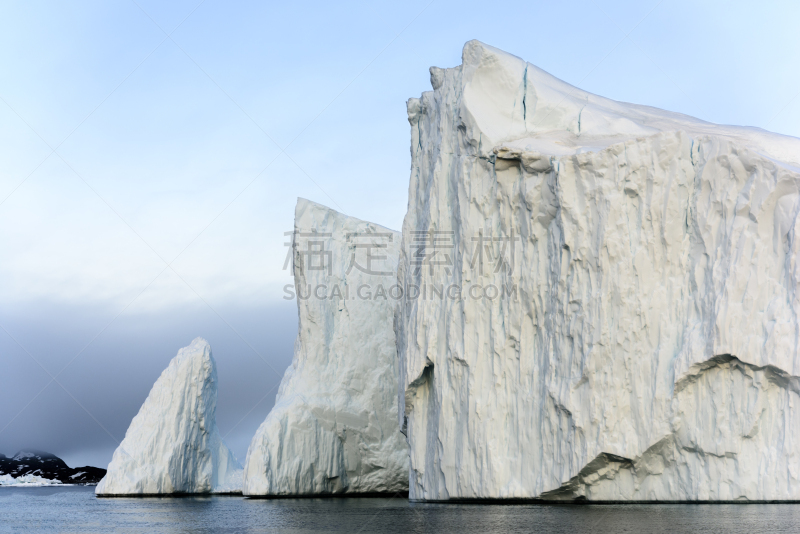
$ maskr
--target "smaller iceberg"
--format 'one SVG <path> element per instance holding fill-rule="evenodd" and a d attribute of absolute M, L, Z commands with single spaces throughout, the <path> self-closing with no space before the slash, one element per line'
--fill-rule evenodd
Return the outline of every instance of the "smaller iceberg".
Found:
<path fill-rule="evenodd" d="M 133 419 L 124 439 L 114 453 L 106 475 L 97 486 L 96 494 L 100 496 L 147 495 L 186 493 L 241 493 L 242 468 L 232 453 L 224 443 L 216 426 L 217 378 L 216 366 L 209 343 L 201 338 L 196 338 L 188 347 L 182 348 L 157 380 L 137 415 Z"/>
<path fill-rule="evenodd" d="M 44 478 L 36 475 L 28 474 L 17 477 L 16 478 L 8 474 L 0 475 L 0 486 L 31 487 L 37 487 L 53 485 L 73 485 L 71 484 L 62 484 L 60 480 Z"/>
<path fill-rule="evenodd" d="M 368 222 L 344 215 L 324 206 L 298 198 L 293 243 L 293 265 L 299 322 L 293 362 L 283 377 L 274 407 L 256 433 L 250 445 L 245 463 L 243 494 L 247 496 L 281 496 L 347 494 L 393 494 L 408 492 L 408 449 L 399 425 L 397 400 L 398 364 L 393 321 L 398 298 L 394 288 L 400 254 L 398 233 Z M 320 297 L 318 289 L 326 289 L 325 298 Z"/>

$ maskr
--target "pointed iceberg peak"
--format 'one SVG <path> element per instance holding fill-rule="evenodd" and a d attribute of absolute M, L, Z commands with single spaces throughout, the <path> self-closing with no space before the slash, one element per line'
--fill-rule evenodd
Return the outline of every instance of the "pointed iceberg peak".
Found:
<path fill-rule="evenodd" d="M 124 439 L 114 454 L 106 475 L 96 489 L 96 494 L 106 496 L 140 494 L 145 495 L 183 493 L 233 493 L 241 491 L 242 468 L 224 443 L 216 426 L 217 376 L 216 365 L 209 343 L 198 336 L 189 346 L 181 348 L 155 383 L 139 412 L 133 419 Z"/>

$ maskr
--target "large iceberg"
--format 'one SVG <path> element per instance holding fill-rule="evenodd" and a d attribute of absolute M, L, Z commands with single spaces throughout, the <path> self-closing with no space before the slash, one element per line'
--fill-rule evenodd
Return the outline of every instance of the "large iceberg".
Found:
<path fill-rule="evenodd" d="M 427 298 L 403 299 L 397 322 L 400 365 L 400 423 L 406 426 L 410 451 L 410 499 L 417 500 L 540 498 L 544 499 L 718 501 L 800 499 L 800 299 L 799 282 L 800 140 L 752 128 L 720 126 L 654 108 L 617 102 L 574 88 L 516 57 L 473 40 L 464 46 L 462 66 L 431 70 L 432 91 L 408 101 L 412 159 L 409 205 L 403 228 L 399 280 L 403 286 L 428 287 Z"/>
<path fill-rule="evenodd" d="M 281 383 L 274 407 L 252 440 L 245 463 L 244 494 L 254 496 L 334 494 L 405 493 L 408 489 L 408 448 L 399 427 L 396 394 L 398 383 L 398 365 L 393 320 L 401 294 L 395 286 L 400 239 L 399 233 L 342 214 L 310 201 L 299 199 L 296 207 L 292 259 L 295 283 L 292 292 L 297 296 L 299 324 L 293 360 Z"/>
<path fill-rule="evenodd" d="M 197 337 L 189 346 L 181 349 L 155 383 L 139 412 L 133 419 L 124 439 L 114 453 L 106 474 L 96 488 L 96 494 L 102 496 L 212 493 L 241 493 L 242 468 L 223 441 L 216 425 L 217 379 L 216 365 L 208 342 Z"/>

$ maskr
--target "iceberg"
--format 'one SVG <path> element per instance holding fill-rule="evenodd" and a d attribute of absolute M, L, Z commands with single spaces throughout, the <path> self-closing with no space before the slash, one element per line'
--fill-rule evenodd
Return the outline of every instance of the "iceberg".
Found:
<path fill-rule="evenodd" d="M 412 163 L 408 211 L 404 221 L 398 276 L 400 286 L 427 287 L 431 298 L 402 299 L 396 322 L 399 360 L 399 423 L 406 429 L 409 447 L 409 493 L 411 500 L 524 499 L 610 501 L 759 501 L 800 499 L 800 291 L 800 217 L 800 140 L 754 128 L 715 125 L 677 113 L 609 100 L 570 86 L 521 59 L 475 40 L 465 44 L 460 67 L 430 70 L 433 90 L 408 101 Z"/>
<path fill-rule="evenodd" d="M 155 383 L 139 412 L 133 419 L 124 439 L 114 453 L 105 476 L 97 485 L 96 495 L 103 496 L 215 493 L 241 493 L 242 468 L 224 443 L 216 425 L 217 381 L 216 365 L 209 342 L 197 337 L 189 346 L 181 349 Z"/>
<path fill-rule="evenodd" d="M 291 254 L 295 284 L 286 288 L 297 298 L 299 322 L 293 360 L 281 382 L 274 407 L 253 438 L 245 462 L 243 494 L 249 496 L 282 496 L 340 494 L 405 493 L 408 489 L 408 448 L 397 422 L 398 363 L 393 321 L 401 293 L 395 285 L 400 239 L 399 233 L 339 213 L 321 205 L 298 198 Z"/>
<path fill-rule="evenodd" d="M 49 479 L 37 475 L 27 474 L 16 477 L 14 477 L 8 474 L 0 475 L 0 486 L 29 487 L 37 487 L 57 485 L 60 486 L 70 486 L 73 484 L 63 484 L 59 479 Z"/>

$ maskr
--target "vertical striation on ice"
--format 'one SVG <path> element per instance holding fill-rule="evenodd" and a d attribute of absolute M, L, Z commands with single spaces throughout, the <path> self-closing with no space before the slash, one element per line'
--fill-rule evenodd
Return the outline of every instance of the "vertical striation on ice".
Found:
<path fill-rule="evenodd" d="M 96 494 L 109 496 L 138 494 L 142 495 L 184 493 L 241 493 L 242 468 L 223 441 L 216 425 L 217 379 L 216 364 L 208 342 L 197 337 L 189 346 L 181 349 L 155 383 L 139 412 L 133 419 L 124 439 L 114 453 L 106 475 L 97 486 Z"/>
<path fill-rule="evenodd" d="M 404 299 L 396 321 L 400 367 L 400 420 L 408 429 L 411 499 L 522 498 L 613 500 L 800 500 L 800 400 L 798 231 L 800 223 L 800 140 L 757 129 L 716 125 L 649 107 L 615 102 L 572 87 L 520 59 L 474 40 L 464 46 L 462 66 L 430 70 L 434 90 L 408 101 L 412 162 L 408 212 L 403 225 L 399 281 L 402 286 L 460 287 L 462 298 Z M 418 235 L 448 235 L 452 261 L 451 268 L 411 269 L 407 252 Z"/>
<path fill-rule="evenodd" d="M 298 307 L 299 325 L 293 361 L 281 382 L 274 407 L 252 440 L 245 464 L 244 495 L 272 495 L 353 494 L 406 492 L 408 487 L 408 449 L 397 423 L 398 365 L 393 321 L 397 303 L 396 274 L 400 240 L 399 233 L 342 214 L 304 199 L 298 199 L 296 210 L 293 267 Z"/>

